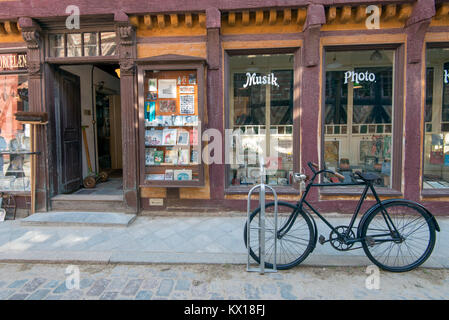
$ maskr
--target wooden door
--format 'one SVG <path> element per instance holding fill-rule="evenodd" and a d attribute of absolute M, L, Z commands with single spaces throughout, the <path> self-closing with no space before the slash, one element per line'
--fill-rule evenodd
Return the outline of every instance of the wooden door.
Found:
<path fill-rule="evenodd" d="M 55 72 L 55 86 L 56 126 L 57 143 L 58 165 L 58 189 L 59 193 L 70 193 L 79 189 L 82 184 L 82 154 L 81 131 L 81 110 L 80 81 L 79 77 L 58 68 Z"/>
<path fill-rule="evenodd" d="M 110 130 L 111 134 L 110 139 L 111 165 L 111 169 L 123 169 L 122 160 L 122 141 L 121 118 L 121 111 L 120 96 L 114 95 L 110 97 Z"/>

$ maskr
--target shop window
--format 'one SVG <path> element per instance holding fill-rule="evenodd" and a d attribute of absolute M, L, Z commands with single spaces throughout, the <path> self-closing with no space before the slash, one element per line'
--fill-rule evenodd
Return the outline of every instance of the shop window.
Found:
<path fill-rule="evenodd" d="M 140 115 L 142 122 L 142 136 L 141 154 L 142 162 L 141 173 L 143 185 L 173 187 L 204 186 L 204 171 L 202 161 L 202 142 L 201 138 L 203 118 L 203 65 L 197 68 L 172 70 L 167 69 L 159 70 L 148 69 L 143 71 L 143 81 Z"/>
<path fill-rule="evenodd" d="M 26 74 L 1 74 L 2 68 L 0 68 L 0 192 L 22 191 L 30 191 L 30 157 L 29 153 L 30 149 L 30 130 L 29 125 L 25 125 L 15 120 L 14 114 L 19 111 L 28 111 L 28 78 Z"/>
<path fill-rule="evenodd" d="M 70 57 L 93 56 L 112 56 L 116 54 L 116 32 L 88 32 L 84 33 L 51 34 L 49 34 L 49 57 Z"/>
<path fill-rule="evenodd" d="M 428 48 L 426 51 L 426 81 L 425 114 L 424 161 L 423 189 L 438 189 L 449 188 L 449 49 L 443 48 Z"/>
<path fill-rule="evenodd" d="M 233 135 L 232 149 L 228 171 L 227 182 L 229 186 L 253 185 L 260 182 L 259 158 L 263 156 L 268 167 L 265 184 L 286 186 L 292 184 L 293 166 L 293 109 L 294 101 L 293 97 L 294 71 L 293 63 L 294 59 L 294 54 L 264 54 L 262 55 L 240 55 L 230 56 L 229 61 L 230 76 L 229 91 L 229 129 L 232 129 Z"/>
<path fill-rule="evenodd" d="M 375 182 L 377 186 L 391 187 L 392 140 L 393 126 L 393 72 L 394 50 L 360 50 L 358 51 L 326 51 L 324 126 L 324 160 L 326 168 L 339 172 L 345 176 L 345 183 L 355 183 L 352 173 L 356 171 L 377 173 L 380 178 Z"/>

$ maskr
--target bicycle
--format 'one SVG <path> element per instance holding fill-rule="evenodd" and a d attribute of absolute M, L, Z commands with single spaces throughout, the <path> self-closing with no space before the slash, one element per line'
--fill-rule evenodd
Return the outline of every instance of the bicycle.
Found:
<path fill-rule="evenodd" d="M 362 248 L 369 259 L 381 269 L 393 272 L 403 272 L 412 270 L 424 263 L 432 253 L 436 239 L 436 231 L 440 232 L 440 228 L 434 216 L 422 205 L 413 201 L 402 199 L 392 199 L 381 201 L 374 187 L 374 182 L 380 178 L 374 173 L 354 172 L 355 183 L 315 183 L 315 179 L 322 174 L 332 174 L 342 181 L 344 176 L 336 172 L 326 169 L 320 170 L 317 164 L 309 162 L 308 165 L 313 174 L 300 199 L 295 205 L 282 201 L 278 201 L 278 220 L 276 264 L 279 270 L 289 269 L 303 262 L 315 248 L 318 240 L 322 245 L 329 242 L 334 249 L 341 251 L 353 250 Z M 306 199 L 311 188 L 325 186 L 365 186 L 349 224 L 335 227 L 312 206 Z M 274 261 L 274 202 L 265 204 L 266 223 L 265 268 L 272 268 Z M 255 262 L 260 263 L 258 255 L 258 219 L 253 219 L 260 213 L 260 207 L 251 213 L 250 220 L 251 244 L 250 253 Z M 357 227 L 353 226 L 369 190 L 377 202 L 364 213 Z M 321 235 L 318 239 L 317 226 L 313 216 L 306 207 L 318 216 L 331 230 L 327 240 Z M 303 183 L 308 180 L 308 176 L 298 173 L 294 173 L 295 180 Z M 247 224 L 245 224 L 244 233 L 245 246 L 247 246 Z M 361 247 L 353 247 L 357 243 L 361 243 Z"/>

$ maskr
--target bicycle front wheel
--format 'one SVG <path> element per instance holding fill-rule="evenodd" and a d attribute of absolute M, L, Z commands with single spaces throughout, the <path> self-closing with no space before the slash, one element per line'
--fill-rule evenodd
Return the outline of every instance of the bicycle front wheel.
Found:
<path fill-rule="evenodd" d="M 299 264 L 306 258 L 313 248 L 314 231 L 312 223 L 309 217 L 302 212 L 298 212 L 296 219 L 288 232 L 277 240 L 276 261 L 276 269 L 283 270 L 291 268 Z M 273 268 L 275 254 L 274 245 L 275 233 L 274 202 L 266 203 L 265 210 L 265 231 L 265 268 Z M 250 218 L 250 256 L 258 263 L 260 263 L 259 242 L 259 225 L 260 207 L 251 213 Z M 278 204 L 278 230 L 282 230 L 289 222 L 289 218 L 297 207 L 281 200 Z M 247 224 L 245 224 L 244 233 L 244 238 L 245 244 L 247 247 Z"/>
<path fill-rule="evenodd" d="M 384 205 L 371 213 L 361 227 L 362 245 L 365 252 L 369 259 L 379 267 L 385 270 L 393 272 L 405 272 L 414 269 L 426 261 L 433 251 L 436 237 L 435 232 L 435 227 L 430 214 L 417 205 L 403 201 L 395 201 Z M 394 231 L 393 224 L 396 229 Z"/>

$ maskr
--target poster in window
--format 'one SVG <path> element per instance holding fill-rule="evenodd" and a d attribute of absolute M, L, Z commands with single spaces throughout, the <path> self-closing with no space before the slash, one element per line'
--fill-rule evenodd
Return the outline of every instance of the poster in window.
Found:
<path fill-rule="evenodd" d="M 159 100 L 159 112 L 164 113 L 175 113 L 176 111 L 176 100 Z"/>
<path fill-rule="evenodd" d="M 159 79 L 158 82 L 158 95 L 159 99 L 176 99 L 177 95 L 177 80 L 175 79 Z"/>
<path fill-rule="evenodd" d="M 196 96 L 192 95 L 188 94 L 189 95 L 180 95 L 180 113 L 183 114 L 194 114 L 195 112 L 195 101 L 194 97 Z"/>
<path fill-rule="evenodd" d="M 149 91 L 152 92 L 157 92 L 157 80 L 156 78 L 152 78 L 148 80 Z"/>
<path fill-rule="evenodd" d="M 339 141 L 325 141 L 325 145 L 324 156 L 326 162 L 337 164 L 339 160 Z"/>
<path fill-rule="evenodd" d="M 195 87 L 193 86 L 180 86 L 179 89 L 179 93 L 182 94 L 194 94 L 195 92 Z"/>

